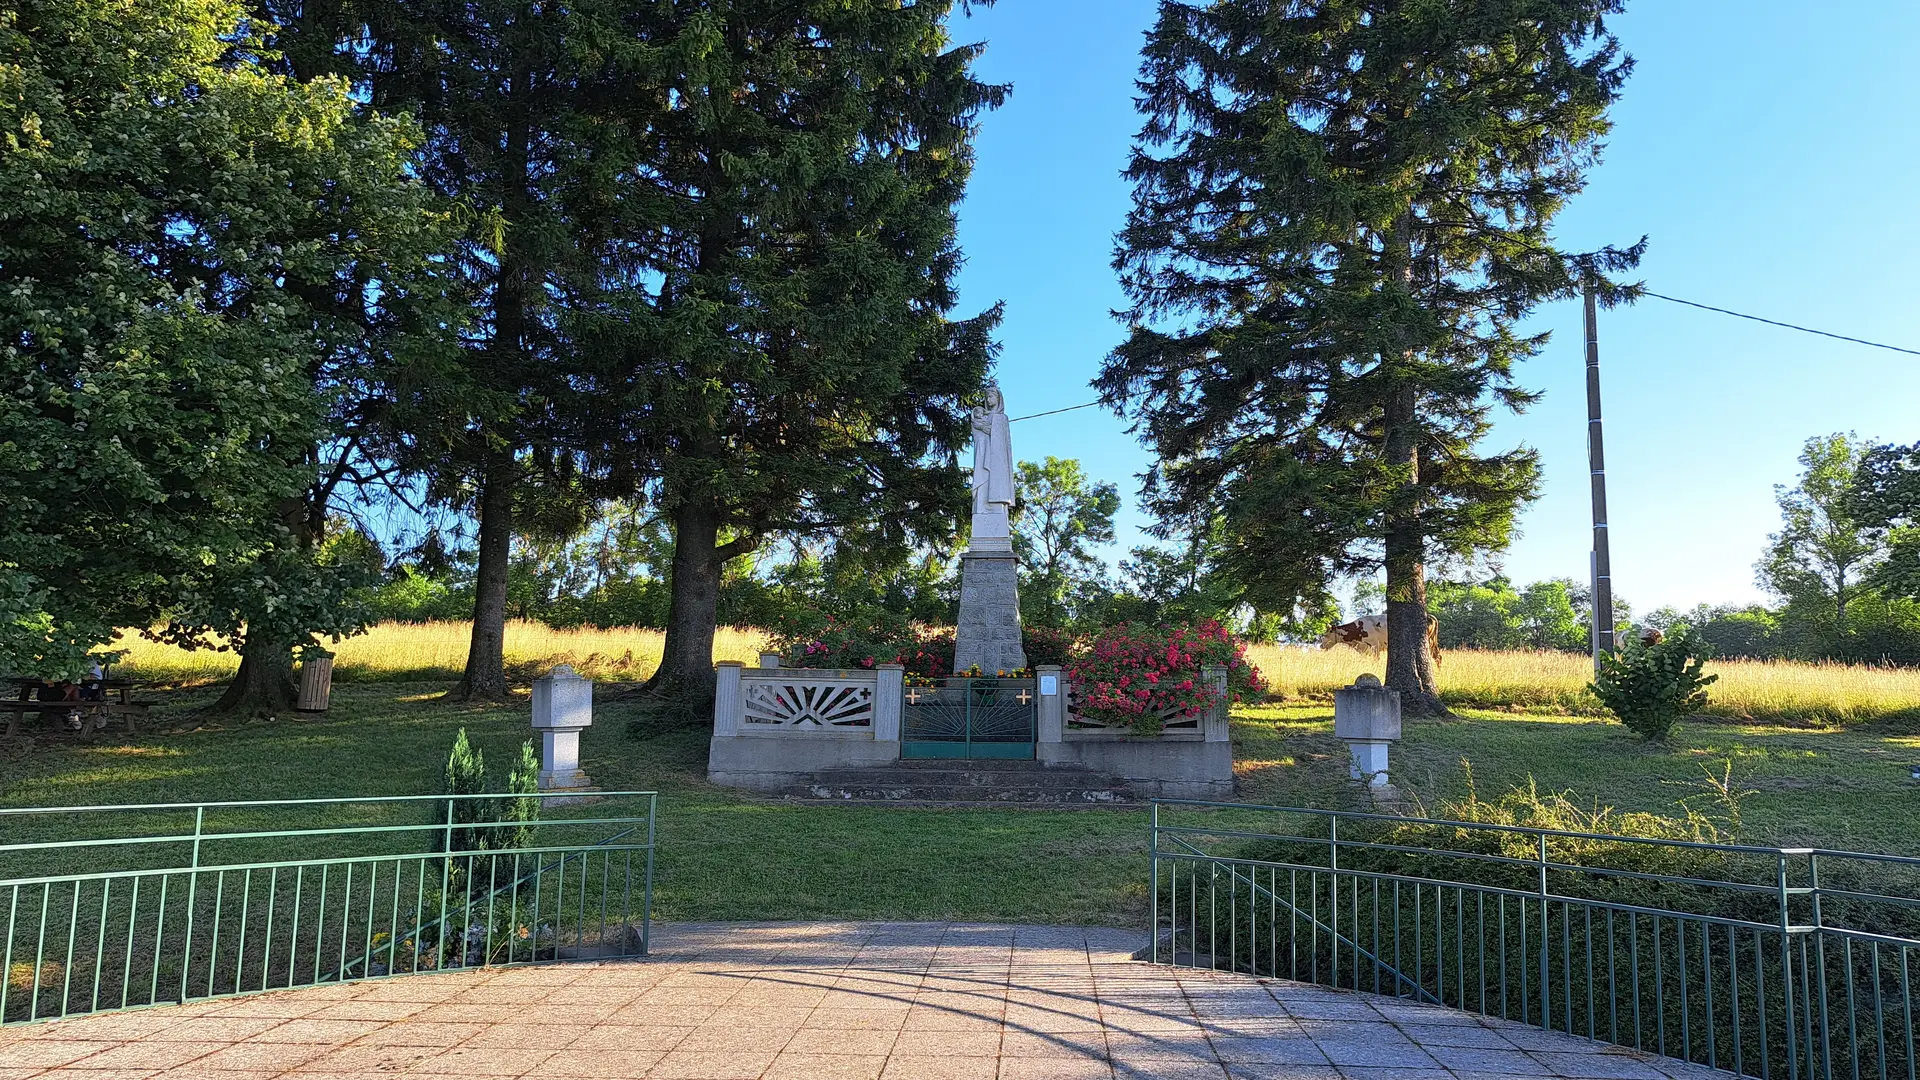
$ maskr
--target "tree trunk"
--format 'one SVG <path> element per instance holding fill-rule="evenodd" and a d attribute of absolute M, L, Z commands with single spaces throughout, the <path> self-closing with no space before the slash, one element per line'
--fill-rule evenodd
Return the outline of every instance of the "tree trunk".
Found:
<path fill-rule="evenodd" d="M 514 469 L 510 456 L 497 454 L 490 456 L 482 480 L 474 613 L 468 660 L 462 680 L 449 696 L 461 700 L 504 700 L 508 694 L 504 670 L 504 632 L 512 524 Z"/>
<path fill-rule="evenodd" d="M 1408 470 L 1402 497 L 1392 502 L 1386 524 L 1385 549 L 1388 646 L 1386 687 L 1399 691 L 1404 713 L 1415 716 L 1445 715 L 1448 711 L 1440 699 L 1427 634 L 1428 617 L 1424 560 L 1424 540 L 1419 523 L 1420 462 L 1416 388 L 1409 384 L 1394 388 L 1385 411 L 1384 451 L 1389 464 Z"/>
<path fill-rule="evenodd" d="M 642 690 L 667 709 L 684 714 L 688 719 L 704 719 L 710 712 L 714 693 L 713 646 L 716 629 L 720 576 L 725 557 L 719 546 L 719 513 L 710 502 L 691 500 L 682 503 L 674 513 L 674 555 L 671 568 L 670 599 L 661 664 Z"/>
<path fill-rule="evenodd" d="M 249 637 L 242 648 L 241 663 L 229 685 L 209 711 L 242 715 L 275 715 L 291 711 L 296 700 L 291 649 L 283 643 Z"/>
<path fill-rule="evenodd" d="M 271 716 L 291 710 L 296 701 L 291 644 L 254 634 L 250 619 L 241 649 L 241 663 L 229 685 L 208 711 L 214 713 L 254 716 Z M 279 505 L 279 517 L 297 539 L 301 550 L 311 553 L 324 539 L 327 496 L 318 488 L 309 490 L 307 497 L 283 499 Z"/>

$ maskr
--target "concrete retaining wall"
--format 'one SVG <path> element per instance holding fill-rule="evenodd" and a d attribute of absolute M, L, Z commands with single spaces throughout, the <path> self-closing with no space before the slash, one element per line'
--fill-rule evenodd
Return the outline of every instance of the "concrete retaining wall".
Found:
<path fill-rule="evenodd" d="M 783 789 L 807 774 L 824 769 L 853 768 L 889 765 L 899 761 L 899 744 L 862 739 L 820 737 L 740 736 L 736 737 L 715 737 L 710 740 L 709 781 L 724 786 L 766 791 Z"/>
<path fill-rule="evenodd" d="M 1125 781 L 1137 797 L 1224 799 L 1233 793 L 1233 763 L 1231 742 L 1208 742 L 1193 736 L 1164 736 L 1156 738 L 1142 738 L 1113 734 L 1071 734 L 1063 742 L 1039 744 L 1036 754 L 1046 764 L 1082 765 Z"/>

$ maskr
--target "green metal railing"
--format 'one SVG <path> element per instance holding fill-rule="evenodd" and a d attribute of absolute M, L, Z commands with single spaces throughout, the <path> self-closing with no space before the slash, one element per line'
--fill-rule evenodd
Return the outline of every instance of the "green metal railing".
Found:
<path fill-rule="evenodd" d="M 92 1012 L 401 974 L 492 965 L 646 954 L 649 938 L 657 796 L 650 792 L 609 792 L 578 808 L 579 817 L 544 816 L 541 796 L 416 796 L 0 809 L 0 974 L 0 1022 L 35 1021 Z"/>
<path fill-rule="evenodd" d="M 1305 809 L 1166 800 L 1151 807 L 1153 961 L 1230 970 L 1383 994 L 1513 1020 L 1771 1080 L 1917 1077 L 1915 999 L 1920 987 L 1920 859 L 1839 851 L 1689 842 Z"/>

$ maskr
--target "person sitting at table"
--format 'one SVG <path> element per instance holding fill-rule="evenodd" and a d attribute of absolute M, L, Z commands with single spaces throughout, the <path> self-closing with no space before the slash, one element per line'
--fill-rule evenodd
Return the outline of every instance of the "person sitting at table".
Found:
<path fill-rule="evenodd" d="M 81 700 L 80 687 L 75 683 L 62 680 L 50 680 L 42 683 L 35 694 L 40 702 L 64 702 Z M 73 709 L 67 715 L 67 727 L 72 730 L 79 730 L 82 725 L 82 715 L 80 709 Z"/>

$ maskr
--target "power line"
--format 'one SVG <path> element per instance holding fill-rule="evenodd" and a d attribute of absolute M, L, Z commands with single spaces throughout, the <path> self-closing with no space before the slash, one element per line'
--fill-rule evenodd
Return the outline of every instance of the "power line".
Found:
<path fill-rule="evenodd" d="M 1643 289 L 1644 295 L 1692 307 L 1775 326 L 1906 354 L 1920 356 L 1920 351 L 1806 327 L 1669 296 Z"/>
<path fill-rule="evenodd" d="M 1670 296 L 1648 290 L 1642 290 L 1640 294 L 1674 303 L 1783 328 L 1920 357 L 1920 350 L 1902 347 L 1807 327 Z M 1014 418 L 1008 423 L 1060 414 L 1101 405 L 1100 400 L 1077 405 Z"/>
<path fill-rule="evenodd" d="M 1009 423 L 1064 413 L 1092 407 L 1102 404 L 1099 400 L 1078 405 L 1009 419 Z"/>

